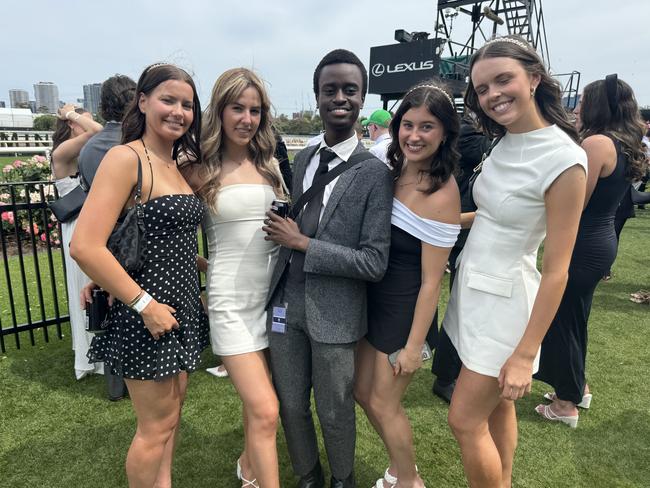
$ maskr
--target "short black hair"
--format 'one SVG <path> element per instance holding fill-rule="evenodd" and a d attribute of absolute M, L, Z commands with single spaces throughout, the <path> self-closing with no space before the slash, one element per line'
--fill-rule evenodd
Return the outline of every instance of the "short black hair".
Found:
<path fill-rule="evenodd" d="M 121 122 L 124 116 L 126 109 L 135 97 L 136 83 L 130 77 L 123 75 L 117 74 L 105 80 L 102 85 L 100 99 L 100 115 L 106 121 L 114 121 Z"/>
<path fill-rule="evenodd" d="M 644 119 L 642 120 L 649 121 L 650 123 L 650 108 L 641 108 L 640 111 L 641 117 Z"/>
<path fill-rule="evenodd" d="M 354 64 L 360 69 L 362 76 L 362 98 L 364 98 L 367 92 L 368 78 L 367 71 L 364 65 L 356 55 L 350 51 L 343 49 L 337 49 L 330 52 L 324 56 L 315 69 L 313 77 L 313 89 L 317 98 L 319 94 L 319 77 L 324 66 L 335 64 Z"/>

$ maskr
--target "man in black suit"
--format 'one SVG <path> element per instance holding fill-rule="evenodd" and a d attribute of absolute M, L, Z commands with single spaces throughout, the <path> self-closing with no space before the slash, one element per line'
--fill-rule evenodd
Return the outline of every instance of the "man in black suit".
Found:
<path fill-rule="evenodd" d="M 81 150 L 78 160 L 79 172 L 89 189 L 92 184 L 95 174 L 104 156 L 110 148 L 120 144 L 122 135 L 121 122 L 128 106 L 135 96 L 136 83 L 130 78 L 122 75 L 115 75 L 106 80 L 102 85 L 100 100 L 100 114 L 106 122 L 105 127 L 88 141 Z M 108 393 L 109 400 L 114 401 L 120 400 L 128 393 L 122 377 L 115 375 L 106 369 L 104 373 L 107 379 Z"/>
<path fill-rule="evenodd" d="M 312 387 L 332 476 L 331 488 L 354 487 L 355 421 L 355 404 L 353 396 L 354 356 L 357 341 L 366 334 L 366 281 L 379 281 L 386 271 L 390 244 L 390 221 L 392 205 L 392 181 L 387 166 L 366 151 L 357 138 L 354 127 L 367 90 L 367 73 L 359 58 L 349 51 L 335 50 L 326 55 L 316 68 L 313 81 L 317 104 L 325 129 L 324 139 L 319 144 L 305 148 L 294 158 L 294 180 L 292 198 L 294 203 L 311 187 L 322 187 L 328 174 L 340 166 L 347 169 L 314 195 L 295 222 L 269 213 L 270 222 L 264 228 L 270 238 L 282 246 L 269 291 L 268 328 L 272 375 L 280 403 L 280 413 L 294 472 L 300 477 L 299 488 L 321 488 L 324 484 L 310 402 Z"/>
<path fill-rule="evenodd" d="M 461 212 L 468 215 L 476 210 L 469 193 L 469 180 L 473 173 L 473 169 L 478 165 L 490 145 L 490 140 L 476 128 L 475 123 L 469 115 L 465 115 L 461 121 L 461 128 L 458 143 L 458 148 L 461 155 L 459 163 L 459 169 L 456 179 L 461 196 Z M 432 364 L 432 371 L 436 376 L 432 389 L 433 393 L 449 403 L 462 365 L 461 361 L 445 330 L 441 327 L 437 345 Z M 450 284 L 450 289 L 453 284 L 455 276 L 456 261 L 463 248 L 469 232 L 469 228 L 463 228 L 449 256 L 449 267 L 451 271 Z"/>

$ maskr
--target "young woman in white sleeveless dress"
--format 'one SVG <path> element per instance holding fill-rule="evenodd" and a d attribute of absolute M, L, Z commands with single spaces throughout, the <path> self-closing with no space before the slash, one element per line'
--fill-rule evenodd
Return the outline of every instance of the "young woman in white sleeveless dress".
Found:
<path fill-rule="evenodd" d="M 63 197 L 79 185 L 77 174 L 78 170 L 77 159 L 82 148 L 92 136 L 102 130 L 103 126 L 93 120 L 92 114 L 71 104 L 67 104 L 58 110 L 58 118 L 53 136 L 53 148 L 51 156 L 51 168 L 59 196 Z M 80 379 L 91 373 L 103 374 L 103 363 L 90 364 L 87 354 L 93 335 L 85 331 L 85 311 L 80 308 L 79 297 L 80 291 L 90 280 L 83 272 L 75 261 L 70 258 L 69 248 L 72 235 L 76 225 L 77 217 L 70 221 L 61 223 L 62 243 L 65 260 L 68 296 L 68 307 L 70 319 L 72 346 L 75 353 L 74 366 L 76 380 Z"/>
<path fill-rule="evenodd" d="M 466 475 L 471 487 L 502 488 L 511 486 L 512 466 L 517 439 L 517 425 L 514 401 L 530 391 L 532 375 L 537 369 L 540 344 L 558 308 L 568 277 L 568 268 L 575 240 L 586 188 L 586 154 L 576 143 L 577 134 L 561 104 L 559 84 L 549 76 L 536 52 L 520 38 L 504 37 L 489 41 L 473 55 L 470 65 L 471 79 L 465 97 L 466 106 L 476 113 L 483 128 L 493 137 L 501 137 L 484 164 L 472 193 L 478 207 L 464 251 L 458 258 L 457 273 L 443 325 L 464 363 L 450 405 L 449 423 L 460 446 Z M 545 246 L 542 275 L 536 269 L 537 249 L 545 238 Z"/>
<path fill-rule="evenodd" d="M 213 87 L 211 101 L 205 113 L 201 140 L 205 172 L 192 175 L 200 194 L 209 209 L 203 222 L 208 241 L 209 259 L 207 265 L 207 301 L 213 352 L 220 356 L 243 403 L 244 450 L 237 462 L 237 475 L 242 481 L 242 486 L 279 487 L 279 481 L 276 440 L 278 401 L 272 384 L 266 356 L 268 346 L 265 305 L 272 272 L 277 258 L 278 246 L 264 238 L 263 222 L 273 200 L 285 196 L 278 162 L 273 158 L 275 138 L 270 125 L 270 103 L 262 81 L 250 70 L 239 68 L 223 72 Z"/>

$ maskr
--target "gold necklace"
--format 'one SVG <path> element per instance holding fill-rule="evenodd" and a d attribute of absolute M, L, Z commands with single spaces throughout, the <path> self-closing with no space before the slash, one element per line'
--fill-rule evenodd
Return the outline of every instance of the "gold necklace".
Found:
<path fill-rule="evenodd" d="M 421 183 L 423 178 L 423 173 L 419 171 L 418 176 L 415 180 L 414 180 L 406 182 L 399 182 L 396 184 L 400 187 L 408 186 L 408 185 Z"/>
<path fill-rule="evenodd" d="M 161 158 L 154 152 L 152 151 L 153 155 L 161 161 L 166 165 L 168 169 L 170 168 L 173 162 L 169 163 Z M 141 139 L 144 148 L 145 154 L 150 164 L 150 159 L 148 150 L 146 145 L 145 144 L 143 139 Z"/>

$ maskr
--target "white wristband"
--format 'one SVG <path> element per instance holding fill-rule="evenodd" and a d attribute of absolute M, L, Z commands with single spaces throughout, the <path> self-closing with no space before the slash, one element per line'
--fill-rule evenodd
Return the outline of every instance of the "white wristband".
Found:
<path fill-rule="evenodd" d="M 147 292 L 143 292 L 141 296 L 131 307 L 131 309 L 140 314 L 153 299 Z"/>
<path fill-rule="evenodd" d="M 65 119 L 69 119 L 70 114 L 76 113 L 75 110 L 71 110 L 67 112 L 66 112 L 64 116 Z"/>

